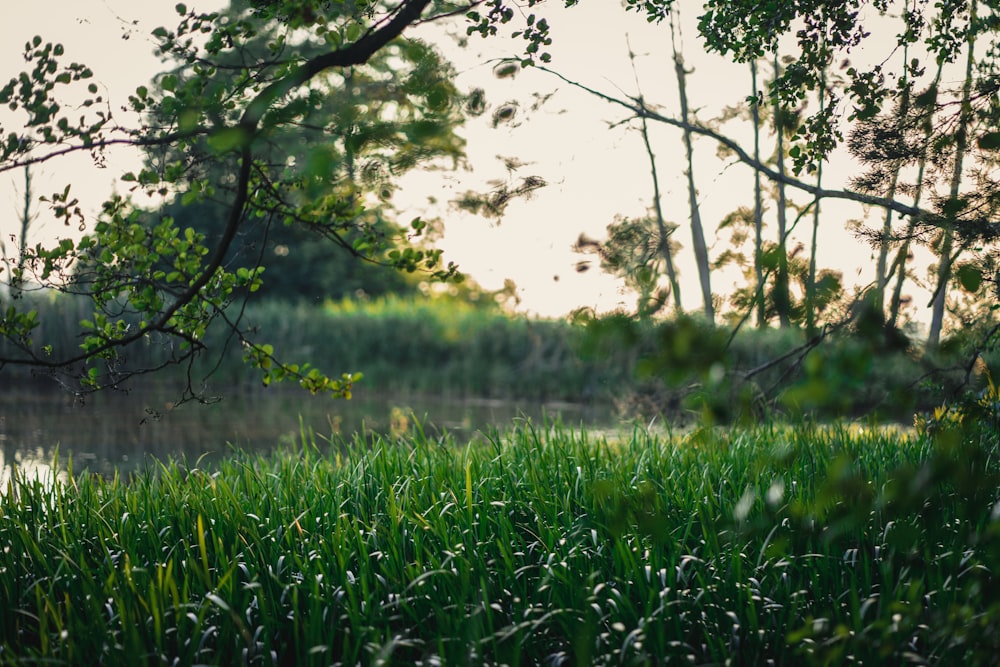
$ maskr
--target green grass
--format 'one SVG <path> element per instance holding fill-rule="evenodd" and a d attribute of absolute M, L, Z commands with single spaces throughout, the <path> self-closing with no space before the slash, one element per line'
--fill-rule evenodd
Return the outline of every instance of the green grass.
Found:
<path fill-rule="evenodd" d="M 971 345 L 979 350 L 982 335 L 976 331 L 961 331 L 933 353 L 885 349 L 879 339 L 845 338 L 829 341 L 801 359 L 796 355 L 771 365 L 806 341 L 803 331 L 742 328 L 726 348 L 731 333 L 687 316 L 653 324 L 618 315 L 583 326 L 564 320 L 544 320 L 510 315 L 496 307 L 450 298 L 383 298 L 311 305 L 262 300 L 228 314 L 251 332 L 257 342 L 273 344 L 277 358 L 286 363 L 307 363 L 336 378 L 345 372 L 365 374 L 356 390 L 373 395 L 384 393 L 588 403 L 614 406 L 625 418 L 664 416 L 677 419 L 708 412 L 717 423 L 730 423 L 742 417 L 758 415 L 765 398 L 784 416 L 814 415 L 817 419 L 878 414 L 880 419 L 910 421 L 914 413 L 936 409 L 944 398 L 984 388 L 987 375 L 1000 376 L 1000 352 L 981 349 L 980 361 L 968 375 Z M 212 326 L 203 340 L 208 349 L 193 365 L 169 366 L 155 375 L 156 380 L 178 388 L 190 381 L 208 394 L 260 387 L 261 373 L 243 362 L 244 351 L 225 326 Z M 53 359 L 77 353 L 80 340 L 75 334 L 80 320 L 89 316 L 78 300 L 34 295 L 17 305 L 38 310 L 41 325 L 33 335 L 36 354 L 43 355 L 42 343 L 53 346 Z M 160 367 L 178 350 L 163 336 L 151 335 L 145 343 L 130 348 L 112 365 L 116 371 Z M 5 371 L 22 386 L 34 385 L 37 369 L 12 364 Z M 20 356 L 12 343 L 0 339 L 0 355 Z M 135 385 L 151 381 L 146 374 Z"/>
<path fill-rule="evenodd" d="M 673 438 L 640 430 L 610 438 L 561 428 L 525 425 L 470 446 L 422 436 L 326 445 L 309 436 L 300 448 L 265 457 L 236 454 L 213 469 L 173 462 L 125 481 L 82 476 L 50 486 L 20 478 L 0 500 L 0 664 L 413 664 L 480 665 L 601 664 L 901 664 L 910 660 L 991 665 L 998 647 L 997 471 L 995 433 L 974 442 L 948 437 L 938 442 L 891 433 L 831 428 L 704 430 Z"/>

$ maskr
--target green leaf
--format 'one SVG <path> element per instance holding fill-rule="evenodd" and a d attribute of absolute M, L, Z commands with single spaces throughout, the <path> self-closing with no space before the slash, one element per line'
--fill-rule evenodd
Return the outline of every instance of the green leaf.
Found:
<path fill-rule="evenodd" d="M 979 148 L 986 150 L 995 150 L 1000 149 L 1000 132 L 989 132 L 980 136 L 977 141 Z"/>
<path fill-rule="evenodd" d="M 216 152 L 223 153 L 242 147 L 249 139 L 247 132 L 243 128 L 235 127 L 230 127 L 217 131 L 208 137 L 208 143 Z"/>
<path fill-rule="evenodd" d="M 956 275 L 963 289 L 970 293 L 974 293 L 978 291 L 982 283 L 983 278 L 981 270 L 974 266 L 967 264 L 963 264 L 956 270 Z"/>
<path fill-rule="evenodd" d="M 200 114 L 198 110 L 193 108 L 186 108 L 179 113 L 178 120 L 178 129 L 182 132 L 190 132 L 197 128 L 200 118 Z"/>
<path fill-rule="evenodd" d="M 942 212 L 945 216 L 950 218 L 955 216 L 967 207 L 968 203 L 964 198 L 954 197 L 949 199 L 942 205 Z"/>

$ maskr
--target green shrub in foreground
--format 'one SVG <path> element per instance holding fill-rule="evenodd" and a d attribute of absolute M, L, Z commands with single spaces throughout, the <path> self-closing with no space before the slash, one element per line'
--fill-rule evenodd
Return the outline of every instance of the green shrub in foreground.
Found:
<path fill-rule="evenodd" d="M 406 440 L 340 443 L 325 455 L 314 444 L 266 458 L 239 454 L 213 470 L 173 463 L 124 483 L 85 476 L 48 487 L 36 481 L 18 480 L 0 500 L 0 660 L 4 664 L 560 664 L 900 664 L 909 660 L 990 665 L 998 648 L 997 462 L 994 433 L 942 444 L 896 434 L 815 428 L 696 432 L 679 439 L 637 431 L 619 440 L 530 425 L 466 448 L 416 435 Z"/>

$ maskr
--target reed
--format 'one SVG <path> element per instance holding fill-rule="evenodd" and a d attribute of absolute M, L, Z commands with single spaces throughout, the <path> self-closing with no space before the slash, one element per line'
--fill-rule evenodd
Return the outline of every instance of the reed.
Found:
<path fill-rule="evenodd" d="M 840 427 L 762 425 L 749 430 L 699 429 L 682 436 L 640 429 L 616 434 L 588 433 L 554 424 L 521 423 L 469 445 L 415 431 L 399 438 L 322 439 L 306 431 L 299 446 L 264 457 L 237 453 L 209 469 L 196 462 L 170 461 L 125 480 L 73 475 L 51 486 L 20 476 L 0 501 L 0 664 L 423 664 L 427 665 L 814 664 L 991 663 L 997 647 L 997 466 L 995 434 L 935 441 L 897 432 Z"/>
<path fill-rule="evenodd" d="M 877 411 L 882 419 L 910 421 L 914 412 L 934 410 L 943 397 L 983 388 L 986 371 L 1000 372 L 1000 352 L 985 350 L 968 387 L 968 357 L 959 343 L 944 345 L 933 354 L 880 350 L 855 339 L 834 340 L 810 353 L 806 363 L 768 365 L 803 343 L 805 334 L 792 330 L 742 328 L 716 360 L 705 348 L 708 337 L 728 340 L 729 332 L 721 329 L 678 327 L 675 322 L 628 322 L 626 335 L 605 323 L 589 329 L 563 321 L 512 316 L 496 307 L 449 298 L 383 298 L 312 305 L 264 299 L 240 312 L 240 321 L 260 341 L 271 343 L 277 356 L 287 363 L 308 363 L 336 377 L 345 372 L 365 374 L 357 389 L 361 392 L 615 404 L 625 417 L 667 415 L 675 419 L 684 409 L 703 413 L 707 403 L 717 421 L 726 422 L 748 413 L 763 394 L 782 412 L 826 417 L 857 416 Z M 193 367 L 169 367 L 155 376 L 159 381 L 177 384 L 192 378 L 197 386 L 206 385 L 209 393 L 259 387 L 260 374 L 243 363 L 243 351 L 225 327 L 212 327 L 205 338 L 208 351 Z M 35 348 L 50 344 L 56 356 L 76 350 L 80 341 L 72 336 L 86 314 L 75 300 L 38 297 L 30 302 L 43 325 L 34 335 Z M 175 348 L 155 336 L 114 362 L 124 369 L 159 367 Z M 706 361 L 696 353 L 707 354 L 728 370 L 722 385 L 705 384 Z M 11 377 L 31 378 L 32 368 L 10 365 L 3 370 Z M 15 355 L 12 344 L 0 340 L 0 353 Z M 686 342 L 676 352 L 678 330 Z M 747 369 L 767 368 L 747 379 Z"/>

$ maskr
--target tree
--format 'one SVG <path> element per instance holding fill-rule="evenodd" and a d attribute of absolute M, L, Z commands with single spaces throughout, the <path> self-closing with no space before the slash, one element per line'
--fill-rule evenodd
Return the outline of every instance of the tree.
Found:
<path fill-rule="evenodd" d="M 763 252 L 763 202 L 761 178 L 760 170 L 754 170 L 754 205 L 753 216 L 754 238 L 754 279 L 755 293 L 763 295 L 764 287 L 764 281 L 762 264 Z M 753 158 L 757 163 L 761 163 L 760 150 L 760 137 L 761 125 L 758 82 L 757 81 L 758 69 L 756 60 L 750 60 L 752 95 L 753 99 L 750 104 L 753 127 Z M 764 328 L 767 324 L 764 299 L 759 298 L 756 307 L 756 321 L 758 328 Z"/>
<path fill-rule="evenodd" d="M 672 264 L 671 259 L 675 252 L 671 236 L 678 226 L 663 220 L 657 210 L 653 215 L 636 218 L 617 217 L 615 221 L 607 227 L 608 238 L 600 242 L 581 235 L 574 246 L 576 252 L 597 254 L 602 270 L 623 280 L 624 284 L 637 295 L 635 316 L 644 321 L 663 311 L 673 295 L 676 316 L 682 313 L 678 303 L 676 278 L 671 279 Z M 663 276 L 667 277 L 667 285 L 662 284 Z"/>
<path fill-rule="evenodd" d="M 299 120 L 274 131 L 260 151 L 262 161 L 321 166 L 329 181 L 366 206 L 351 227 L 369 229 L 382 239 L 406 235 L 406 230 L 395 223 L 391 197 L 395 188 L 395 179 L 416 166 L 431 170 L 440 161 L 445 168 L 457 166 L 463 156 L 464 140 L 455 132 L 463 120 L 459 91 L 453 85 L 455 73 L 434 48 L 418 39 L 398 37 L 362 65 L 331 72 L 321 78 L 328 95 Z M 417 292 L 418 280 L 372 259 L 356 262 L 353 243 L 362 237 L 351 228 L 331 237 L 323 226 L 303 222 L 289 226 L 276 215 L 267 215 L 242 227 L 224 262 L 229 269 L 263 267 L 267 274 L 258 296 L 319 301 L 359 294 L 376 296 L 390 292 Z M 182 229 L 190 226 L 210 237 L 220 234 L 225 224 L 225 200 L 196 202 L 186 205 L 179 194 L 164 211 Z M 268 45 L 280 39 L 280 26 L 266 22 L 236 53 L 228 53 L 214 76 L 226 78 L 231 71 L 270 58 Z M 208 160 L 199 166 L 207 181 L 222 182 L 224 174 L 217 163 Z M 307 39 L 295 45 L 302 55 L 319 54 L 326 45 Z M 233 21 L 248 10 L 248 0 L 234 0 L 227 13 Z M 177 86 L 185 86 L 191 74 L 182 66 L 160 76 L 177 78 Z M 149 150 L 149 166 L 178 157 L 160 149 Z M 151 213 L 150 222 L 159 217 Z"/>
<path fill-rule="evenodd" d="M 238 15 L 203 13 L 178 3 L 176 27 L 153 30 L 159 54 L 181 64 L 180 69 L 160 76 L 152 86 L 140 86 L 124 105 L 143 119 L 136 127 L 121 125 L 84 64 L 64 62 L 64 48 L 35 36 L 25 47 L 28 69 L 0 88 L 0 102 L 23 115 L 23 133 L 0 131 L 0 172 L 45 163 L 76 151 L 99 155 L 114 145 L 141 147 L 153 157 L 144 169 L 121 177 L 133 191 L 107 199 L 97 220 L 87 220 L 69 185 L 46 200 L 58 218 L 87 232 L 81 238 L 63 237 L 54 247 L 34 246 L 26 255 L 36 280 L 43 286 L 92 301 L 94 315 L 82 322 L 80 350 L 55 350 L 32 339 L 38 324 L 38 312 L 4 303 L 0 334 L 18 350 L 0 362 L 78 374 L 88 390 L 121 382 L 117 364 L 122 350 L 157 334 L 177 343 L 170 363 L 188 362 L 204 350 L 203 337 L 210 323 L 221 321 L 242 341 L 247 360 L 262 371 L 264 382 L 292 378 L 311 391 L 349 397 L 355 376 L 331 377 L 307 365 L 275 360 L 271 346 L 254 340 L 230 308 L 234 300 L 259 289 L 264 279 L 260 265 L 231 268 L 225 263 L 236 239 L 255 220 L 306 226 L 361 258 L 440 280 L 457 278 L 457 266 L 442 266 L 440 252 L 412 245 L 427 227 L 421 219 L 411 222 L 406 235 L 387 235 L 367 216 L 370 188 L 360 179 L 331 179 L 330 141 L 317 146 L 282 146 L 286 132 L 316 118 L 316 112 L 350 85 L 354 70 L 395 49 L 417 48 L 399 40 L 410 29 L 425 22 L 465 16 L 469 32 L 490 36 L 516 16 L 508 0 L 449 2 L 442 0 L 361 1 L 251 0 Z M 224 228 L 212 236 L 193 227 L 179 228 L 174 217 L 164 213 L 151 225 L 143 223 L 149 212 L 134 202 L 140 197 L 180 200 L 183 207 L 217 200 L 224 209 Z M 416 80 L 427 112 L 443 111 L 459 102 L 447 80 Z M 524 61 L 547 60 L 548 25 L 532 20 L 519 36 L 526 41 Z M 350 125 L 340 125 L 344 163 L 358 167 L 358 153 L 345 155 L 363 142 Z M 243 47 L 267 29 L 274 29 L 263 56 L 244 58 Z M 82 115 L 61 105 L 60 92 L 86 89 Z M 389 142 L 385 150 L 401 160 L 405 149 Z M 77 263 L 88 265 L 87 272 L 73 273 Z M 329 75 L 337 71 L 342 77 L 331 85 Z M 419 151 L 405 159 L 421 161 Z"/>
<path fill-rule="evenodd" d="M 662 197 L 656 157 L 652 147 L 647 119 L 641 117 L 639 129 L 650 165 L 650 170 L 653 186 L 653 210 L 655 214 L 655 236 L 659 253 L 663 260 L 663 268 L 669 284 L 675 312 L 683 312 L 682 296 L 676 268 L 674 262 L 674 250 L 671 237 L 677 226 L 666 222 L 662 207 Z M 639 83 L 638 73 L 635 66 L 635 55 L 629 46 L 629 57 L 638 89 Z M 640 303 L 645 302 L 651 289 L 644 292 L 640 289 Z M 612 239 L 616 233 L 614 227 L 609 227 L 609 235 Z M 645 103 L 640 92 L 638 102 L 644 106 Z M 644 284 L 651 286 L 648 281 Z"/>
<path fill-rule="evenodd" d="M 711 284 L 710 264 L 695 182 L 692 135 L 690 129 L 684 129 L 683 138 L 687 166 L 686 173 L 693 248 L 695 254 L 702 294 L 704 316 L 710 323 L 715 321 L 715 312 Z M 683 56 L 678 49 L 679 33 L 679 18 L 675 9 L 670 15 L 671 42 L 674 67 L 678 88 L 682 124 L 688 127 L 691 123 L 691 113 L 689 109 L 686 84 L 688 72 L 685 66 Z M 642 122 L 647 123 L 644 116 Z"/>
<path fill-rule="evenodd" d="M 22 195 L 23 207 L 19 215 L 19 229 L 17 239 L 16 257 L 12 263 L 4 241 L 0 238 L 0 250 L 3 254 L 4 269 L 6 270 L 6 285 L 9 297 L 16 299 L 22 294 L 26 264 L 29 232 L 38 215 L 34 208 L 34 192 L 32 184 L 31 166 L 25 166 L 23 170 L 24 186 Z"/>

